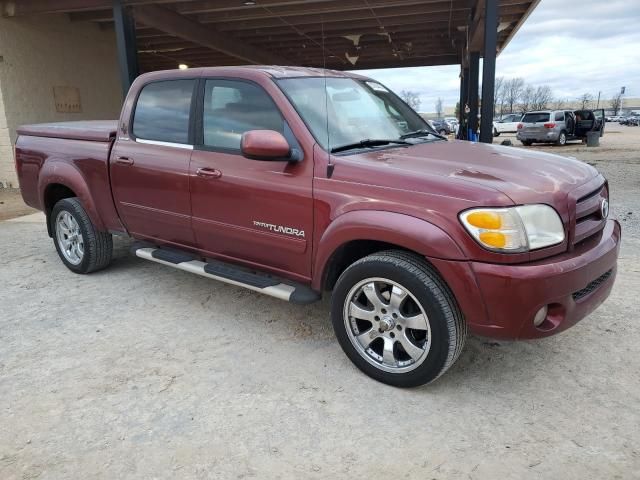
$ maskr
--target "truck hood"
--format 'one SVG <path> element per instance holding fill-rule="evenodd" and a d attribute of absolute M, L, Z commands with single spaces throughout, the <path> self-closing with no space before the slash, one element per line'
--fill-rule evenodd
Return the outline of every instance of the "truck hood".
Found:
<path fill-rule="evenodd" d="M 539 202 L 543 199 L 563 199 L 571 191 L 599 174 L 596 169 L 578 160 L 557 155 L 518 148 L 461 141 L 434 141 L 406 147 L 387 149 L 357 154 L 347 157 L 355 163 L 382 170 L 380 175 L 366 175 L 368 183 L 417 191 L 424 191 L 420 181 L 426 177 L 439 176 L 453 182 L 460 181 L 476 183 L 483 191 L 488 187 L 506 195 L 516 204 Z"/>

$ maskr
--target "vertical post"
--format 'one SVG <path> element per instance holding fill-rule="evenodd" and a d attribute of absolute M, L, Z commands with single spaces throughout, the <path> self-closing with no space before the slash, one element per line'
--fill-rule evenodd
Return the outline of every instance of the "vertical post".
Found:
<path fill-rule="evenodd" d="M 469 86 L 468 103 L 470 108 L 468 124 L 468 127 L 471 133 L 475 136 L 478 130 L 479 85 L 479 66 L 480 52 L 471 52 L 470 55 L 469 80 Z M 469 134 L 469 141 L 474 138 Z"/>
<path fill-rule="evenodd" d="M 123 8 L 120 0 L 113 0 L 113 13 L 115 24 L 117 50 L 123 95 L 126 96 L 131 85 L 138 75 L 137 49 L 136 45 L 135 24 L 132 15 Z"/>
<path fill-rule="evenodd" d="M 465 120 L 465 104 L 468 103 L 468 88 L 469 68 L 465 68 L 461 66 L 460 91 L 458 120 L 459 124 L 457 138 L 462 139 L 466 138 L 466 130 L 467 128 Z"/>
<path fill-rule="evenodd" d="M 498 14 L 498 0 L 485 0 L 484 37 L 483 71 L 482 90 L 480 141 L 486 143 L 493 143 L 493 113 L 494 99 L 497 40 Z"/>

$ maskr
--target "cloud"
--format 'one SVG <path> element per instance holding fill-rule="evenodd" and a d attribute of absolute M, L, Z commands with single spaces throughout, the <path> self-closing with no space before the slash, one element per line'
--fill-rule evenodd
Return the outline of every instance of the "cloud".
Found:
<path fill-rule="evenodd" d="M 513 77 L 523 77 L 527 83 L 551 86 L 555 96 L 572 100 L 587 92 L 596 97 L 600 91 L 603 99 L 608 99 L 626 85 L 626 97 L 640 97 L 640 3 L 636 0 L 543 0 L 498 58 L 496 76 Z M 421 67 L 363 71 L 357 72 L 373 77 L 397 92 L 403 89 L 416 91 L 420 96 L 423 111 L 434 111 L 437 98 L 441 97 L 448 108 L 456 104 L 459 96 L 459 65 L 439 67 Z"/>

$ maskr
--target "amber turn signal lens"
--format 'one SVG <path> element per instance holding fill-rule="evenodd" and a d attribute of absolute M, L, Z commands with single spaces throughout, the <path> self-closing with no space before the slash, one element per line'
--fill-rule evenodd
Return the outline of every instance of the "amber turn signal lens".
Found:
<path fill-rule="evenodd" d="M 506 236 L 500 232 L 481 232 L 479 235 L 479 240 L 486 245 L 493 248 L 503 248 L 506 246 L 507 242 Z"/>
<path fill-rule="evenodd" d="M 502 226 L 502 221 L 501 217 L 497 213 L 488 211 L 479 211 L 469 214 L 466 218 L 467 222 L 475 227 L 479 228 L 488 229 L 500 229 Z"/>

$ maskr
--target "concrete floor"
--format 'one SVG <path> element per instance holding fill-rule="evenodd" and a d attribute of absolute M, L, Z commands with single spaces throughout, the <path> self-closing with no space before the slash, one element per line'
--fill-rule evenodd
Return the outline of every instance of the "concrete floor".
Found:
<path fill-rule="evenodd" d="M 126 241 L 116 241 L 116 258 L 109 269 L 85 277 L 71 273 L 59 261 L 40 214 L 0 223 L 0 480 L 12 479 L 293 478 L 547 479 L 640 479 L 640 329 L 638 323 L 640 280 L 640 237 L 634 233 L 624 236 L 618 279 L 611 298 L 596 312 L 565 333 L 540 341 L 510 343 L 470 337 L 458 363 L 432 386 L 404 391 L 374 382 L 354 368 L 335 342 L 328 318 L 329 302 L 300 307 L 129 256 Z M 634 163 L 611 191 L 632 194 L 640 163 Z M 614 210 L 623 193 L 612 193 Z"/>

